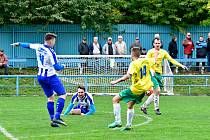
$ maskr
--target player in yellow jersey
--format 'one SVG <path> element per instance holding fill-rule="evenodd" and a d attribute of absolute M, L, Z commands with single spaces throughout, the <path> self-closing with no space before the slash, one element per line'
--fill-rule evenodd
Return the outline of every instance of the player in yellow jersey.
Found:
<path fill-rule="evenodd" d="M 155 39 L 154 42 L 154 48 L 149 50 L 146 57 L 149 58 L 154 58 L 155 60 L 155 65 L 152 66 L 152 70 L 154 71 L 152 75 L 152 81 L 154 85 L 153 88 L 153 94 L 150 95 L 146 101 L 141 107 L 141 109 L 143 112 L 143 113 L 147 114 L 147 110 L 148 104 L 149 106 L 154 99 L 155 114 L 156 113 L 157 115 L 161 115 L 161 113 L 159 107 L 159 98 L 160 90 L 163 86 L 162 81 L 162 76 L 161 78 L 162 72 L 162 63 L 163 59 L 167 59 L 168 60 L 172 63 L 178 66 L 184 68 L 182 69 L 187 69 L 187 67 L 181 64 L 175 60 L 164 50 L 160 48 L 161 44 L 161 41 L 159 39 Z"/>
<path fill-rule="evenodd" d="M 123 130 L 129 130 L 131 129 L 132 121 L 134 114 L 134 107 L 133 109 L 134 104 L 136 104 L 140 103 L 145 94 L 145 92 L 149 90 L 153 85 L 153 81 L 152 83 L 150 73 L 151 65 L 155 63 L 154 59 L 150 59 L 152 60 L 146 58 L 142 59 L 138 59 L 140 55 L 140 50 L 137 48 L 133 48 L 131 53 L 132 61 L 130 64 L 127 74 L 120 78 L 111 82 L 112 86 L 118 83 L 126 80 L 130 78 L 131 76 L 132 84 L 128 89 L 122 91 L 117 95 L 113 98 L 113 107 L 115 119 L 116 120 L 107 127 L 111 128 L 120 127 L 122 126 L 121 121 L 121 108 L 119 102 L 122 100 L 127 103 L 128 108 L 127 111 L 127 122 L 126 126 Z"/>

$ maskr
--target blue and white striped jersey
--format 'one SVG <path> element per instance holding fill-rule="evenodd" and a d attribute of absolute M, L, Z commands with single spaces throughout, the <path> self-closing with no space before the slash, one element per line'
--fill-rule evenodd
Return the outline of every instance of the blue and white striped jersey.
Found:
<path fill-rule="evenodd" d="M 53 65 L 56 64 L 57 64 L 57 60 L 55 51 L 51 48 L 48 46 L 44 44 L 30 44 L 30 48 L 36 50 L 37 59 L 39 71 L 38 70 L 38 75 L 43 76 L 47 76 L 47 77 L 55 75 L 56 73 L 55 69 Z"/>
<path fill-rule="evenodd" d="M 82 98 L 79 97 L 77 92 L 72 96 L 71 103 L 75 105 L 77 102 L 77 106 L 80 106 L 80 108 L 85 108 L 89 109 L 91 105 L 94 105 L 94 103 L 92 95 L 89 93 L 85 92 L 85 96 Z"/>

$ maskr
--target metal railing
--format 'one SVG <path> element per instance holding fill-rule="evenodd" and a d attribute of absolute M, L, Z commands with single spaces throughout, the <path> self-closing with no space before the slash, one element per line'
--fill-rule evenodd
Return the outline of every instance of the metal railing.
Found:
<path fill-rule="evenodd" d="M 71 92 L 75 92 L 77 86 L 79 85 L 77 84 L 83 84 L 90 93 L 116 93 L 130 86 L 130 81 L 120 83 L 115 86 L 110 86 L 110 81 L 115 79 L 121 77 L 121 75 L 81 75 L 80 76 L 76 75 L 59 75 L 59 77 L 64 80 L 62 80 L 66 88 L 68 88 L 75 89 L 75 90 Z M 175 94 L 181 94 L 179 93 L 184 92 L 183 94 L 191 95 L 195 95 L 192 91 L 200 92 L 195 94 L 197 94 L 201 93 L 206 94 L 210 94 L 210 90 L 208 90 L 210 86 L 210 80 L 209 82 L 210 75 L 170 75 L 168 76 L 162 76 L 165 77 L 173 77 L 174 79 L 173 85 L 175 92 Z M 35 92 L 42 92 L 42 91 L 37 81 L 37 76 L 35 75 L 0 75 L 1 82 L 2 80 L 8 81 L 8 85 L 3 82 L 0 83 L 0 85 L 1 89 L 5 88 L 12 89 L 12 88 L 16 91 L 14 92 L 16 96 L 18 96 L 21 94 L 20 91 L 21 88 L 25 88 L 26 93 L 30 89 L 28 88 L 34 89 L 38 87 L 40 88 Z M 71 83 L 67 83 L 65 82 L 65 78 L 73 79 Z M 4 94 L 7 93 L 7 90 L 2 90 L 4 91 L 0 91 L 0 94 Z M 26 79 L 31 79 L 29 83 Z M 9 82 L 12 80 L 13 78 L 13 82 Z M 182 80 L 184 79 L 189 79 L 187 80 Z M 205 89 L 201 89 L 204 88 L 205 86 Z"/>

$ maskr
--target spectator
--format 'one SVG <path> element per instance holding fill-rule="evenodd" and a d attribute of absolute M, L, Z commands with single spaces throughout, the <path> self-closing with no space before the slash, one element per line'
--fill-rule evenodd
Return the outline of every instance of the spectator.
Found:
<path fill-rule="evenodd" d="M 85 37 L 83 37 L 82 42 L 79 44 L 78 49 L 80 55 L 89 55 L 89 48 Z"/>
<path fill-rule="evenodd" d="M 178 52 L 177 45 L 177 38 L 178 37 L 174 36 L 173 35 L 172 40 L 169 44 L 168 51 L 169 51 L 169 55 L 173 58 L 176 59 L 177 57 Z M 173 64 L 171 62 L 170 65 L 173 72 L 174 68 L 172 68 Z"/>
<path fill-rule="evenodd" d="M 207 45 L 206 41 L 205 41 L 203 36 L 200 36 L 199 39 L 200 40 L 196 42 L 196 47 L 195 45 L 196 49 L 196 58 L 206 58 L 207 52 Z M 197 62 L 196 65 L 196 70 L 199 70 L 199 62 Z M 202 66 L 205 66 L 205 62 L 202 62 Z"/>
<path fill-rule="evenodd" d="M 2 49 L 0 49 L 0 68 L 4 68 L 5 69 L 4 74 L 7 75 L 8 75 L 8 64 L 7 66 L 8 62 L 8 59 L 6 55 L 4 54 L 4 50 Z"/>
<path fill-rule="evenodd" d="M 94 37 L 93 43 L 91 43 L 89 47 L 90 49 L 90 54 L 93 55 L 98 55 L 102 54 L 102 49 L 101 44 L 98 43 L 98 37 Z"/>
<path fill-rule="evenodd" d="M 159 34 L 155 34 L 154 37 L 153 42 L 152 40 L 152 45 L 154 49 L 154 41 L 155 39 L 159 39 L 161 42 L 161 46 L 160 47 L 162 50 L 163 46 L 163 42 L 160 38 L 160 35 Z"/>
<path fill-rule="evenodd" d="M 126 43 L 123 41 L 123 37 L 122 36 L 118 36 L 118 40 L 115 44 L 116 52 L 117 55 L 126 55 L 127 53 Z"/>
<path fill-rule="evenodd" d="M 109 36 L 107 42 L 103 47 L 103 54 L 108 55 L 115 55 L 116 53 L 115 46 L 112 42 L 112 38 L 110 37 Z"/>
<path fill-rule="evenodd" d="M 206 40 L 207 46 L 207 54 L 208 62 L 208 66 L 207 71 L 210 72 L 210 31 L 208 34 L 208 39 Z"/>
<path fill-rule="evenodd" d="M 141 54 L 142 55 L 146 55 L 147 53 L 146 48 L 143 48 Z"/>
<path fill-rule="evenodd" d="M 186 59 L 191 58 L 192 58 L 192 53 L 194 50 L 194 44 L 192 40 L 191 39 L 191 34 L 188 32 L 186 35 L 186 39 L 183 40 L 182 44 L 184 47 L 184 56 Z M 189 63 L 185 64 L 188 66 L 191 64 Z"/>
<path fill-rule="evenodd" d="M 134 48 L 139 48 L 141 53 L 142 51 L 142 45 L 140 44 L 139 37 L 137 37 L 136 36 L 135 41 L 132 45 L 131 43 L 130 49 L 130 53 L 131 53 L 131 49 Z"/>
<path fill-rule="evenodd" d="M 94 114 L 96 110 L 95 107 L 92 95 L 90 93 L 86 92 L 85 91 L 85 87 L 83 86 L 78 86 L 77 91 L 72 97 L 71 101 L 64 113 L 64 115 L 69 115 L 67 114 L 74 115 L 90 115 Z"/>

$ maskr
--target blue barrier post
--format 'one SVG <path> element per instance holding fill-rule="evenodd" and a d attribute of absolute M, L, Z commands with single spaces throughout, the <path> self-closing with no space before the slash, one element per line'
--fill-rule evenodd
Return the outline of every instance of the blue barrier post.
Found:
<path fill-rule="evenodd" d="M 17 74 L 16 81 L 16 96 L 19 96 L 19 76 Z"/>
<path fill-rule="evenodd" d="M 86 75 L 84 78 L 84 86 L 86 90 L 87 92 L 88 90 L 88 77 Z"/>

